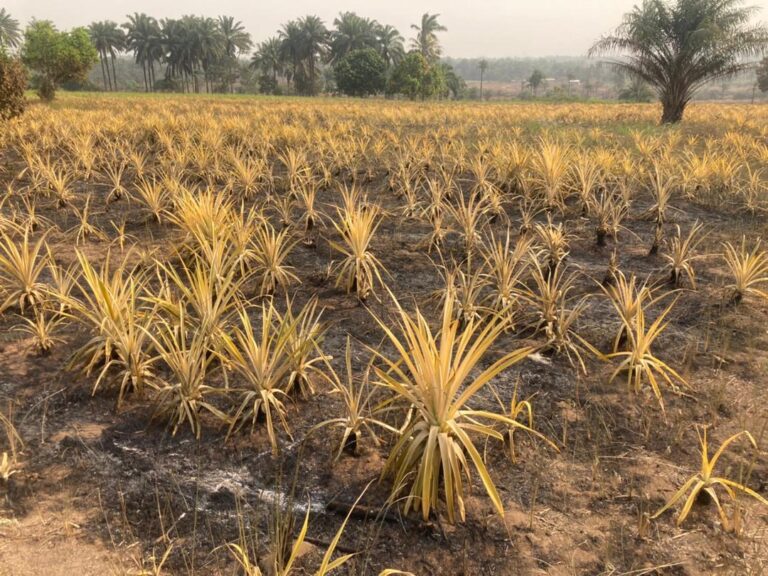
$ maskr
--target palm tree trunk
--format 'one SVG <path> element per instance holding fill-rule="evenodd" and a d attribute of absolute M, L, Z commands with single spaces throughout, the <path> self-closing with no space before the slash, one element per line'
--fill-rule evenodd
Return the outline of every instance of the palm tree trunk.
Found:
<path fill-rule="evenodd" d="M 663 111 L 661 123 L 664 124 L 672 124 L 679 123 L 683 117 L 685 107 L 684 103 L 673 101 L 671 102 L 663 101 Z"/>
<path fill-rule="evenodd" d="M 115 57 L 113 53 L 111 56 L 112 70 L 113 86 L 115 91 L 117 91 L 116 69 L 115 64 Z"/>
<path fill-rule="evenodd" d="M 683 118 L 684 112 L 689 99 L 685 91 L 672 86 L 663 94 L 661 98 L 663 109 L 661 124 L 672 124 L 679 123 Z"/>
<path fill-rule="evenodd" d="M 104 61 L 107 73 L 107 77 L 109 85 L 109 91 L 113 91 L 114 87 L 114 83 L 112 74 L 110 70 L 109 57 L 106 50 L 104 52 Z"/>
<path fill-rule="evenodd" d="M 105 91 L 109 90 L 108 89 L 107 76 L 106 76 L 104 60 L 103 55 L 103 54 L 100 50 L 99 54 L 102 72 L 103 82 Z"/>
<path fill-rule="evenodd" d="M 142 66 L 143 76 L 145 87 L 145 92 L 149 91 L 148 90 L 147 69 L 146 62 L 142 60 Z"/>
<path fill-rule="evenodd" d="M 314 55 L 312 51 L 310 51 L 309 58 L 309 76 L 310 76 L 309 80 L 310 84 L 309 89 L 309 95 L 314 97 L 315 91 L 315 64 Z"/>

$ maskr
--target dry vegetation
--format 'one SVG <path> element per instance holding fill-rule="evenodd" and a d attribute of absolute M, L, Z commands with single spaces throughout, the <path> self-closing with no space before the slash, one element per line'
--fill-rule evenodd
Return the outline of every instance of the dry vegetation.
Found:
<path fill-rule="evenodd" d="M 764 574 L 768 560 L 767 360 L 768 254 L 760 243 L 768 207 L 768 108 L 696 105 L 684 126 L 657 128 L 655 106 L 410 104 L 378 102 L 69 96 L 53 107 L 35 106 L 22 118 L 3 125 L 0 213 L 0 423 L 0 537 L 0 558 L 12 574 L 34 573 L 28 557 L 52 541 L 61 554 L 48 573 L 187 574 L 483 574 Z M 66 563 L 66 550 L 93 563 Z"/>

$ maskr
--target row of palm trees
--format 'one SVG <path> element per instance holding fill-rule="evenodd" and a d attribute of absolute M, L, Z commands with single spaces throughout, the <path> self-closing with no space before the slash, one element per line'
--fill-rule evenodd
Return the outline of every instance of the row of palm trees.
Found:
<path fill-rule="evenodd" d="M 93 43 L 99 54 L 102 75 L 105 89 L 110 91 L 117 90 L 115 61 L 118 53 L 125 49 L 126 42 L 125 33 L 116 23 L 109 21 L 93 22 L 88 29 Z"/>
<path fill-rule="evenodd" d="M 226 88 L 233 90 L 238 76 L 238 59 L 251 51 L 253 44 L 242 23 L 229 16 L 214 18 L 189 15 L 176 19 L 156 19 L 144 13 L 133 13 L 122 26 L 111 20 L 93 22 L 88 28 L 93 43 L 99 54 L 104 90 L 117 90 L 117 58 L 120 53 L 132 52 L 135 62 L 142 68 L 144 89 L 151 92 L 158 85 L 157 70 L 165 65 L 163 80 L 172 87 L 195 92 Z M 405 57 L 405 40 L 397 29 L 351 12 L 342 12 L 333 20 L 333 28 L 329 30 L 319 17 L 310 15 L 290 21 L 282 26 L 277 35 L 258 44 L 251 60 L 250 67 L 276 85 L 281 77 L 299 93 L 313 95 L 318 91 L 318 69 L 323 64 L 334 65 L 354 50 L 375 49 L 389 66 L 397 65 Z M 412 28 L 415 32 L 410 48 L 421 53 L 428 62 L 439 60 L 441 50 L 437 34 L 447 29 L 438 22 L 439 15 L 426 13 Z M 0 47 L 16 48 L 21 44 L 22 36 L 18 23 L 4 9 L 0 9 Z"/>
<path fill-rule="evenodd" d="M 212 91 L 216 85 L 233 89 L 236 76 L 238 57 L 250 51 L 252 42 L 242 23 L 229 16 L 214 18 L 188 15 L 178 19 L 171 18 L 158 20 L 143 13 L 135 13 L 127 17 L 128 21 L 121 26 L 111 21 L 94 22 L 89 28 L 92 40 L 100 55 L 105 89 L 113 91 L 117 87 L 114 62 L 117 54 L 124 51 L 132 51 L 136 62 L 142 69 L 145 90 L 152 91 L 157 82 L 156 68 L 165 63 L 165 81 L 177 83 L 184 91 Z"/>

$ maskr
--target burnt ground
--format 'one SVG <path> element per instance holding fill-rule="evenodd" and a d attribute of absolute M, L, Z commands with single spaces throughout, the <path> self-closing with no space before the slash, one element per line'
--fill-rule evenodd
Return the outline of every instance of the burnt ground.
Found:
<path fill-rule="evenodd" d="M 766 228 L 763 219 L 724 211 L 675 198 L 674 221 L 686 229 L 699 218 L 709 233 L 699 252 L 711 254 L 696 262 L 698 289 L 681 291 L 669 326 L 656 347 L 663 359 L 680 370 L 693 386 L 686 396 L 665 393 L 665 415 L 649 394 L 630 395 L 620 379 L 609 385 L 612 366 L 590 357 L 587 376 L 580 375 L 563 356 L 530 358 L 493 382 L 502 399 L 508 402 L 518 381 L 521 397 L 533 396 L 536 428 L 557 442 L 560 452 L 519 433 L 517 463 L 510 463 L 502 444 L 486 444 L 487 464 L 505 503 L 504 523 L 496 516 L 475 474 L 467 501 L 467 522 L 452 527 L 439 515 L 427 523 L 386 506 L 389 481 L 373 482 L 346 528 L 339 549 L 359 553 L 345 568 L 350 574 L 376 574 L 387 566 L 423 575 L 582 574 L 764 574 L 768 563 L 768 512 L 742 498 L 740 531 L 724 532 L 713 505 L 698 504 L 682 528 L 675 526 L 673 511 L 651 522 L 647 520 L 699 466 L 696 424 L 709 424 L 712 447 L 735 432 L 747 428 L 764 447 L 768 410 L 766 380 L 768 303 L 751 298 L 736 306 L 729 305 L 720 241 L 762 235 Z M 341 413 L 341 401 L 320 381 L 318 395 L 288 404 L 292 438 L 281 434 L 281 455 L 274 457 L 263 429 L 226 438 L 226 427 L 208 417 L 199 442 L 184 427 L 173 437 L 161 422 L 152 421 L 153 407 L 149 398 L 133 398 L 117 413 L 113 392 L 91 394 L 92 380 L 64 369 L 69 353 L 88 338 L 74 323 L 65 327 L 51 356 L 35 356 L 27 339 L 13 329 L 19 318 L 7 313 L 0 318 L 0 403 L 13 406 L 14 420 L 25 442 L 19 471 L 0 491 L 0 574 L 139 574 L 170 548 L 165 574 L 236 574 L 238 570 L 222 546 L 237 539 L 241 528 L 267 542 L 266 527 L 275 493 L 287 493 L 297 512 L 311 502 L 309 566 L 333 537 L 350 505 L 371 481 L 378 481 L 388 449 L 363 438 L 359 455 L 332 460 L 340 437 L 336 429 L 311 430 L 316 424 Z M 361 368 L 369 356 L 364 346 L 381 347 L 382 334 L 371 317 L 392 318 L 393 307 L 382 290 L 364 305 L 337 288 L 322 273 L 333 258 L 329 229 L 322 231 L 315 249 L 297 245 L 289 259 L 302 283 L 294 288 L 297 305 L 317 294 L 329 328 L 323 347 L 341 371 L 346 334 L 355 338 L 355 360 Z M 440 276 L 420 244 L 429 226 L 395 216 L 399 204 L 387 190 L 385 174 L 377 174 L 364 190 L 389 213 L 372 247 L 390 274 L 386 281 L 403 301 L 414 300 L 436 317 L 439 312 L 428 298 L 440 285 Z M 572 237 L 569 264 L 580 271 L 579 292 L 595 294 L 579 324 L 580 335 L 607 352 L 619 322 L 594 282 L 604 276 L 613 247 L 596 248 L 592 223 L 573 210 L 564 219 Z M 158 258 L 173 259 L 172 245 L 178 234 L 169 227 L 149 223 L 136 204 L 121 201 L 109 206 L 95 205 L 93 222 L 110 235 L 110 222 L 127 221 L 126 230 L 142 245 L 156 247 Z M 640 216 L 651 200 L 639 196 L 620 244 L 620 269 L 664 282 L 664 259 L 647 255 L 653 226 Z M 726 455 L 718 468 L 768 496 L 768 457 L 757 459 L 740 447 Z M 54 231 L 47 240 L 60 265 L 75 262 L 72 238 Z M 66 231 L 75 221 L 52 205 L 41 204 L 38 211 Z M 492 355 L 538 339 L 510 333 L 501 339 Z M 109 241 L 90 241 L 81 248 L 93 259 L 104 259 Z M 452 236 L 446 251 L 460 255 L 460 241 Z M 493 395 L 484 390 L 478 404 L 494 407 Z M 335 192 L 323 191 L 323 202 L 334 203 Z M 501 233 L 506 225 L 499 222 L 489 225 Z"/>

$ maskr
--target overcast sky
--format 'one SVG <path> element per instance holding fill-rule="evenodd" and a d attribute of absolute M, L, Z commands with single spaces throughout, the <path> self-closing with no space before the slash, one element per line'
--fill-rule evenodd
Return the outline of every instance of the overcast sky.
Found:
<path fill-rule="evenodd" d="M 213 16 L 224 14 L 240 19 L 257 42 L 275 33 L 281 24 L 293 18 L 313 13 L 324 19 L 329 28 L 338 12 L 348 10 L 396 26 L 407 39 L 413 36 L 409 25 L 418 21 L 424 12 L 441 14 L 440 20 L 449 30 L 441 35 L 445 55 L 455 57 L 515 57 L 561 55 L 582 55 L 596 38 L 610 31 L 620 22 L 622 14 L 642 0 L 371 0 L 357 2 L 338 0 L 286 0 L 278 3 L 253 0 L 0 0 L 0 4 L 24 25 L 33 17 L 52 20 L 62 28 L 88 24 L 94 20 L 110 19 L 123 23 L 126 14 L 138 11 L 160 18 L 193 14 Z M 768 21 L 768 0 L 752 0 L 749 4 L 762 7 L 759 20 Z"/>

